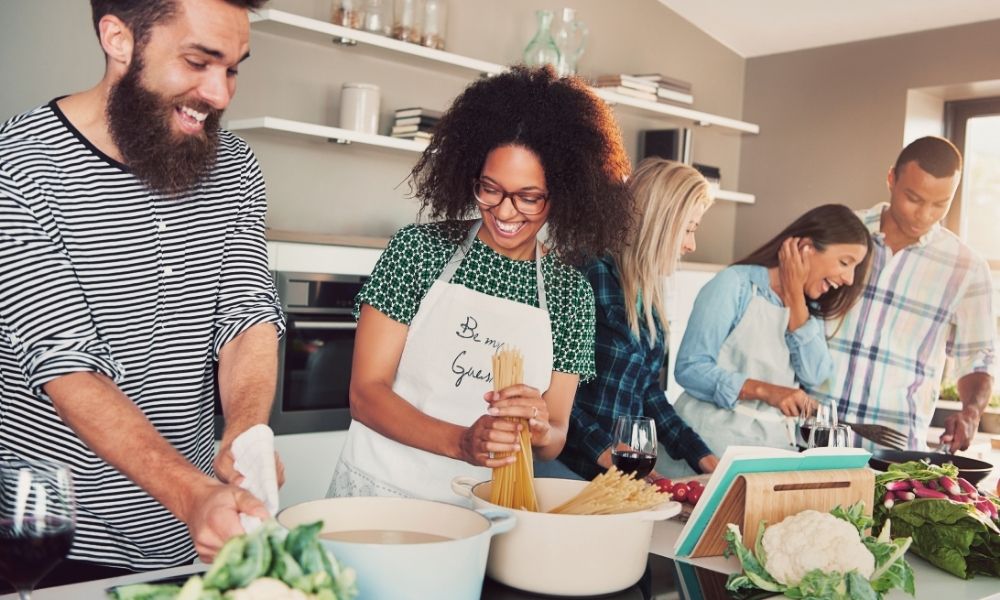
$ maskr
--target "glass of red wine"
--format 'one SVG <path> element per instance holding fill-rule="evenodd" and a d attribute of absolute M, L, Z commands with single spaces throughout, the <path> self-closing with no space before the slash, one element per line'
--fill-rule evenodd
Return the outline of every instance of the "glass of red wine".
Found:
<path fill-rule="evenodd" d="M 655 423 L 652 418 L 640 416 L 622 415 L 617 418 L 613 433 L 611 459 L 615 467 L 624 473 L 634 473 L 636 479 L 641 479 L 647 476 L 653 469 L 657 459 L 657 444 Z"/>
<path fill-rule="evenodd" d="M 14 587 L 22 600 L 29 600 L 34 586 L 69 553 L 75 529 L 75 508 L 71 475 L 69 468 L 59 463 L 51 461 L 13 459 L 0 461 L 0 576 Z"/>

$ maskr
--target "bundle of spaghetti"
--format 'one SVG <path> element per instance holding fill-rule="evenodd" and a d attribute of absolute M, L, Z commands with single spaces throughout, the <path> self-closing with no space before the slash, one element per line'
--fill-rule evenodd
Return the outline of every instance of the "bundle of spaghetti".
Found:
<path fill-rule="evenodd" d="M 538 508 L 533 481 L 534 479 L 530 427 L 527 419 L 507 417 L 507 419 L 522 425 L 519 435 L 520 452 L 516 453 L 517 462 L 493 469 L 491 496 L 491 502 L 499 506 L 537 512 Z M 512 385 L 523 383 L 523 357 L 517 349 L 500 351 L 493 356 L 492 364 L 493 374 L 493 387 L 496 392 Z M 510 451 L 494 455 L 498 458 L 511 456 Z"/>
<path fill-rule="evenodd" d="M 633 473 L 624 474 L 613 466 L 608 471 L 596 477 L 574 497 L 549 511 L 550 513 L 584 515 L 600 515 L 624 513 L 649 509 L 670 500 L 670 496 L 659 491 L 658 487 L 636 479 Z"/>

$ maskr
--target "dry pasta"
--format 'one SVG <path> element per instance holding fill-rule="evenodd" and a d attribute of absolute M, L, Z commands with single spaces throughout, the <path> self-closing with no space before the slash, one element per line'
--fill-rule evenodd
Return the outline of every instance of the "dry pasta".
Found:
<path fill-rule="evenodd" d="M 516 462 L 493 469 L 491 496 L 491 502 L 500 506 L 537 512 L 538 508 L 534 487 L 534 481 L 530 427 L 527 419 L 507 418 L 511 421 L 519 422 L 522 426 L 519 438 L 520 446 Z M 493 387 L 496 392 L 512 385 L 523 383 L 523 357 L 517 349 L 500 351 L 493 356 L 492 364 L 493 374 Z M 497 457 L 509 457 L 511 453 L 497 453 Z"/>
<path fill-rule="evenodd" d="M 595 515 L 625 513 L 649 509 L 670 500 L 670 495 L 660 492 L 656 486 L 647 483 L 643 480 L 637 480 L 632 473 L 624 474 L 613 466 L 607 472 L 597 476 L 573 498 L 549 511 L 558 514 Z"/>

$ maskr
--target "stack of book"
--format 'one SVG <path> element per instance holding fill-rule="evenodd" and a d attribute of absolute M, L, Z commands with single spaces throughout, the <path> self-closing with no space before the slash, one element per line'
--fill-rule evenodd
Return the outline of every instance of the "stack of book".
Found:
<path fill-rule="evenodd" d="M 440 111 L 419 107 L 399 109 L 395 111 L 395 118 L 391 132 L 392 137 L 425 141 L 429 141 L 442 114 Z"/>
<path fill-rule="evenodd" d="M 673 102 L 685 104 L 692 104 L 691 83 L 665 76 L 658 73 L 651 74 L 620 74 L 600 75 L 595 82 L 596 87 L 608 89 L 617 93 L 646 100 L 653 101 Z"/>

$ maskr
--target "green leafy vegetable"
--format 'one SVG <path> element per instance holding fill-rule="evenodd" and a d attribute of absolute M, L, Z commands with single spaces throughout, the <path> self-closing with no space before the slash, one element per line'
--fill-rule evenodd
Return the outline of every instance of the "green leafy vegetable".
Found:
<path fill-rule="evenodd" d="M 182 586 L 141 584 L 118 587 L 108 594 L 114 600 L 222 600 L 232 590 L 244 588 L 260 578 L 273 578 L 318 600 L 348 600 L 357 594 L 354 571 L 348 568 L 342 568 L 333 556 L 322 547 L 319 538 L 322 522 L 299 526 L 287 532 L 271 521 L 251 533 L 232 538 L 220 550 L 208 571 L 202 576 L 193 576 Z"/>
<path fill-rule="evenodd" d="M 977 574 L 1000 577 L 1000 526 L 971 504 L 936 498 L 919 498 L 906 502 L 896 503 L 888 510 L 881 502 L 876 503 L 873 531 L 878 531 L 890 519 L 895 531 L 901 535 L 912 537 L 912 551 L 939 568 L 957 577 L 968 579 Z M 936 466 L 917 461 L 890 465 L 888 471 L 876 477 L 875 498 L 882 498 L 888 482 L 909 480 L 927 482 L 938 481 L 941 476 L 957 477 L 958 469 L 953 465 Z"/>
<path fill-rule="evenodd" d="M 727 543 L 726 556 L 736 555 L 742 565 L 742 573 L 730 575 L 726 585 L 727 589 L 734 592 L 744 593 L 758 589 L 783 594 L 789 598 L 815 600 L 880 600 L 887 591 L 899 588 L 912 596 L 915 592 L 913 570 L 903 557 L 911 543 L 910 538 L 890 539 L 888 526 L 880 538 L 863 535 L 873 522 L 865 513 L 863 502 L 847 508 L 837 507 L 830 512 L 834 516 L 850 523 L 858 530 L 859 538 L 875 559 L 875 570 L 870 579 L 855 570 L 846 573 L 834 572 L 824 572 L 818 569 L 807 572 L 795 586 L 779 583 L 767 570 L 767 561 L 761 543 L 766 527 L 765 522 L 760 524 L 754 551 L 748 549 L 743 545 L 738 525 L 728 524 L 724 537 Z"/>

